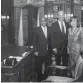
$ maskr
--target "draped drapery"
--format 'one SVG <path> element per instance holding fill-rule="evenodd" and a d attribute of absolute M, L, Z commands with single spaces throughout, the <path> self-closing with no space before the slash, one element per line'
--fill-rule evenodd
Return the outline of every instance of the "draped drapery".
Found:
<path fill-rule="evenodd" d="M 21 10 L 20 17 L 20 21 L 18 34 L 18 46 L 23 46 L 23 28 L 22 15 L 22 8 Z"/>

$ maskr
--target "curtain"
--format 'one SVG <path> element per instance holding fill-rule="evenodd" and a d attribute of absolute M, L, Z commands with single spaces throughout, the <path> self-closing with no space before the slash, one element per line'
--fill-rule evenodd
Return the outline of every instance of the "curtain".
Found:
<path fill-rule="evenodd" d="M 23 46 L 23 28 L 22 15 L 22 8 L 21 10 L 20 17 L 20 21 L 18 34 L 18 46 Z"/>

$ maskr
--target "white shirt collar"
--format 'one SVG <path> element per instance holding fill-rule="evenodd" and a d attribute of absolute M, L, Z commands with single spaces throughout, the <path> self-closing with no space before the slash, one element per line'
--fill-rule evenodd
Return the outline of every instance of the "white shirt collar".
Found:
<path fill-rule="evenodd" d="M 46 28 L 46 25 L 45 27 L 41 26 L 42 28 Z"/>

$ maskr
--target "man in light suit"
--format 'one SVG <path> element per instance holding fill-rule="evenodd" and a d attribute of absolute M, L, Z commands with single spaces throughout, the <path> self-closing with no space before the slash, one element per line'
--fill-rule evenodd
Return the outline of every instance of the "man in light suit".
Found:
<path fill-rule="evenodd" d="M 58 14 L 58 21 L 54 23 L 51 25 L 52 33 L 52 48 L 55 54 L 56 53 L 57 53 L 56 62 L 57 65 L 62 65 L 67 66 L 68 64 L 68 59 L 67 50 L 68 36 L 68 25 L 69 27 L 68 22 L 67 24 L 64 20 L 64 12 L 63 11 L 59 11 Z"/>
<path fill-rule="evenodd" d="M 35 28 L 34 40 L 33 44 L 34 42 L 33 46 L 34 46 L 35 53 L 37 56 L 37 65 L 38 69 L 37 67 L 38 76 L 38 80 L 41 81 L 40 79 L 42 79 L 41 75 L 42 77 L 42 66 L 43 62 L 45 65 L 45 69 L 48 63 L 46 62 L 48 58 L 47 53 L 47 49 L 49 53 L 50 52 L 49 49 L 51 49 L 50 40 L 50 27 L 46 26 L 46 20 L 47 19 L 43 18 L 41 20 L 41 25 L 39 27 Z"/>

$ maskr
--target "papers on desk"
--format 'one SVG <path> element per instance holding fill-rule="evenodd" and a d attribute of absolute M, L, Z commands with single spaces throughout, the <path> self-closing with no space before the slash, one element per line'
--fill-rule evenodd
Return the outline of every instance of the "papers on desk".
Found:
<path fill-rule="evenodd" d="M 22 60 L 24 57 L 29 55 L 29 52 L 25 52 L 21 55 L 23 56 L 9 56 L 9 58 L 16 58 L 16 59 L 18 62 Z"/>
<path fill-rule="evenodd" d="M 3 60 L 2 64 L 1 64 L 3 68 L 12 68 L 12 67 L 17 65 L 31 53 L 29 52 L 25 52 L 20 56 L 10 56 L 6 59 Z"/>
<path fill-rule="evenodd" d="M 14 58 L 18 61 L 19 61 L 24 57 L 16 56 L 9 56 L 9 58 Z"/>

